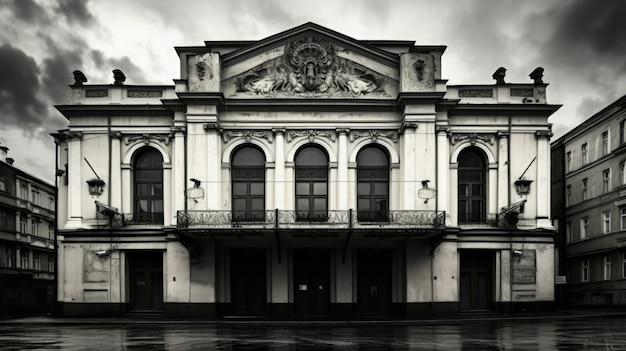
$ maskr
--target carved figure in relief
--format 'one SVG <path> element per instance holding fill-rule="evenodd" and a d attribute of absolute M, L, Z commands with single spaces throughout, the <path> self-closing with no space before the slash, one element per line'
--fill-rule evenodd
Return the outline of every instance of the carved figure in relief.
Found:
<path fill-rule="evenodd" d="M 243 92 L 266 96 L 279 94 L 294 95 L 327 95 L 348 94 L 354 96 L 363 95 L 375 92 L 385 93 L 384 89 L 380 89 L 378 74 L 360 66 L 349 60 L 336 56 L 334 46 L 326 41 L 309 37 L 291 43 L 286 49 L 285 55 L 262 65 L 245 73 L 236 79 L 237 92 Z"/>

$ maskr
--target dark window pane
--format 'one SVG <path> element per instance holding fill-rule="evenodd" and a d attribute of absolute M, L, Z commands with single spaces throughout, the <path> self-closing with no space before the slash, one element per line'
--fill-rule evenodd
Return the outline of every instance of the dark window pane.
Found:
<path fill-rule="evenodd" d="M 362 149 L 357 156 L 357 164 L 360 166 L 383 166 L 388 168 L 389 161 L 387 156 L 384 151 L 377 147 L 367 147 Z"/>
<path fill-rule="evenodd" d="M 247 183 L 233 183 L 233 195 L 246 195 L 247 193 Z"/>
<path fill-rule="evenodd" d="M 162 198 L 163 196 L 163 189 L 162 184 L 153 184 L 152 189 L 153 189 L 152 194 L 153 195 L 159 198 Z"/>
<path fill-rule="evenodd" d="M 262 183 L 250 183 L 250 195 L 264 195 L 264 184 Z"/>
<path fill-rule="evenodd" d="M 472 184 L 472 195 L 476 195 L 480 196 L 483 195 L 483 188 L 482 184 Z"/>
<path fill-rule="evenodd" d="M 324 151 L 317 147 L 303 147 L 298 153 L 295 161 L 298 166 L 319 166 L 328 167 L 328 160 L 326 155 Z"/>
<path fill-rule="evenodd" d="M 264 209 L 264 199 L 251 199 L 250 204 L 250 210 L 261 211 L 265 210 Z"/>
<path fill-rule="evenodd" d="M 136 170 L 135 173 L 135 179 L 139 181 L 160 181 L 162 177 L 162 172 L 159 170 Z"/>
<path fill-rule="evenodd" d="M 375 209 L 381 211 L 386 211 L 387 209 L 387 200 L 385 199 L 376 199 L 375 202 Z"/>
<path fill-rule="evenodd" d="M 233 210 L 240 211 L 245 211 L 247 210 L 247 206 L 246 199 L 244 198 L 235 198 L 237 199 L 233 199 Z"/>
<path fill-rule="evenodd" d="M 370 211 L 370 200 L 368 199 L 358 199 L 358 206 L 359 212 L 362 211 Z"/>
<path fill-rule="evenodd" d="M 310 193 L 310 184 L 308 183 L 297 183 L 296 186 L 296 195 L 309 195 Z"/>
<path fill-rule="evenodd" d="M 308 211 L 309 209 L 309 199 L 307 198 L 298 198 L 300 199 L 296 199 L 296 204 L 298 211 Z"/>
<path fill-rule="evenodd" d="M 326 195 L 327 193 L 327 184 L 325 183 L 314 183 L 313 186 L 313 194 L 316 195 Z"/>
<path fill-rule="evenodd" d="M 241 148 L 236 151 L 232 159 L 231 164 L 233 166 L 265 166 L 265 159 L 264 155 L 260 150 L 255 147 L 246 146 Z"/>
<path fill-rule="evenodd" d="M 377 195 L 387 195 L 388 189 L 388 184 L 386 183 L 374 183 L 374 194 Z"/>
<path fill-rule="evenodd" d="M 144 213 L 148 212 L 148 200 L 138 200 L 137 202 L 136 200 L 137 207 L 136 212 Z"/>
<path fill-rule="evenodd" d="M 159 213 L 163 212 L 163 200 L 157 200 L 153 202 L 153 212 L 159 212 Z"/>
<path fill-rule="evenodd" d="M 326 200 L 325 198 L 323 199 L 314 199 L 314 210 L 317 211 L 326 211 Z"/>
<path fill-rule="evenodd" d="M 359 181 L 357 188 L 358 195 L 369 195 L 371 194 L 370 183 L 360 182 Z"/>
<path fill-rule="evenodd" d="M 148 184 L 136 184 L 136 195 L 143 196 L 149 195 L 148 190 Z"/>

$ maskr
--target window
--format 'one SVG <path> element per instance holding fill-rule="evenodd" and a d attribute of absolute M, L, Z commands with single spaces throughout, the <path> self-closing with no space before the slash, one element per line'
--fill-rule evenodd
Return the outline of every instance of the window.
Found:
<path fill-rule="evenodd" d="M 134 223 L 163 223 L 163 160 L 161 155 L 157 150 L 148 147 L 140 150 L 137 154 L 134 161 L 134 210 L 133 219 Z"/>
<path fill-rule="evenodd" d="M 570 171 L 571 169 L 571 165 L 572 155 L 571 151 L 568 151 L 566 154 L 566 171 Z"/>
<path fill-rule="evenodd" d="M 624 208 L 620 208 L 620 228 L 622 231 L 626 230 L 626 207 L 622 207 Z"/>
<path fill-rule="evenodd" d="M 247 222 L 264 221 L 265 217 L 265 157 L 262 151 L 255 147 L 249 146 L 244 146 L 235 151 L 232 157 L 231 163 L 232 181 L 232 222 Z"/>
<path fill-rule="evenodd" d="M 8 212 L 4 210 L 0 209 L 0 229 L 9 230 L 14 230 L 14 228 L 11 228 L 10 218 L 9 216 L 9 212 Z"/>
<path fill-rule="evenodd" d="M 24 200 L 28 200 L 28 189 L 27 185 L 23 184 L 20 188 L 20 198 Z"/>
<path fill-rule="evenodd" d="M 31 202 L 36 205 L 39 205 L 39 191 L 35 189 L 31 191 Z"/>
<path fill-rule="evenodd" d="M 0 246 L 0 267 L 13 267 L 13 259 L 12 248 L 3 246 Z"/>
<path fill-rule="evenodd" d="M 39 227 L 40 221 L 38 220 L 32 219 L 31 222 L 31 234 L 35 236 L 39 236 Z"/>
<path fill-rule="evenodd" d="M 625 170 L 626 172 L 625 166 L 626 168 L 626 162 L 624 161 L 622 161 L 619 165 L 619 178 L 620 185 L 622 185 L 626 184 L 625 176 L 626 174 Z"/>
<path fill-rule="evenodd" d="M 566 242 L 570 242 L 573 240 L 572 233 L 572 225 L 571 221 L 568 221 L 566 224 Z"/>
<path fill-rule="evenodd" d="M 605 171 L 604 169 L 602 173 L 603 177 L 603 191 L 604 193 L 608 193 L 610 190 L 610 169 L 606 169 Z"/>
<path fill-rule="evenodd" d="M 604 131 L 602 134 L 602 144 L 603 156 L 609 154 L 609 135 L 608 131 Z"/>
<path fill-rule="evenodd" d="M 571 185 L 567 185 L 566 188 L 566 206 L 570 206 L 572 204 L 571 199 Z"/>
<path fill-rule="evenodd" d="M 32 269 L 35 270 L 41 270 L 41 263 L 40 256 L 39 252 L 33 251 L 32 255 L 33 257 L 33 265 Z"/>
<path fill-rule="evenodd" d="M 581 263 L 581 281 L 584 282 L 588 282 L 589 280 L 589 272 L 590 264 L 589 260 L 583 260 Z"/>
<path fill-rule="evenodd" d="M 54 272 L 54 256 L 52 255 L 47 255 L 48 259 L 47 260 L 47 268 L 48 272 Z"/>
<path fill-rule="evenodd" d="M 626 141 L 626 130 L 625 126 L 626 120 L 622 120 L 620 123 L 620 144 L 624 144 Z"/>
<path fill-rule="evenodd" d="M 53 223 L 49 223 L 48 226 L 48 239 L 53 239 L 54 237 L 54 225 Z"/>
<path fill-rule="evenodd" d="M 0 179 L 0 191 L 6 191 L 6 184 L 4 179 Z"/>
<path fill-rule="evenodd" d="M 28 251 L 24 249 L 23 248 L 20 252 L 20 268 L 23 269 L 29 269 L 29 264 Z"/>
<path fill-rule="evenodd" d="M 580 219 L 580 239 L 584 239 L 587 237 L 587 233 L 589 222 L 588 216 Z"/>
<path fill-rule="evenodd" d="M 486 215 L 485 211 L 486 207 L 486 164 L 484 154 L 480 149 L 474 148 L 467 148 L 461 152 L 458 158 L 458 209 L 459 223 L 477 223 L 486 222 Z"/>
<path fill-rule="evenodd" d="M 582 198 L 583 200 L 587 200 L 588 198 L 588 189 L 587 184 L 588 186 L 588 182 L 587 178 L 584 178 L 582 181 Z"/>
<path fill-rule="evenodd" d="M 326 221 L 327 215 L 328 173 L 328 158 L 325 152 L 321 149 L 315 146 L 308 146 L 299 150 L 295 160 L 296 184 L 296 219 L 302 221 Z"/>
<path fill-rule="evenodd" d="M 48 209 L 55 211 L 53 210 L 55 210 L 55 206 L 54 199 L 53 197 L 49 197 L 49 205 Z"/>
<path fill-rule="evenodd" d="M 359 221 L 371 221 L 375 222 L 388 221 L 389 185 L 389 159 L 386 153 L 378 147 L 373 146 L 362 149 L 357 156 L 357 211 Z"/>
<path fill-rule="evenodd" d="M 610 217 L 610 211 L 607 211 L 602 213 L 602 230 L 603 234 L 607 234 L 611 232 L 611 227 L 610 229 L 611 224 Z"/>
<path fill-rule="evenodd" d="M 588 145 L 587 143 L 583 143 L 581 147 L 581 151 L 582 163 L 583 165 L 588 163 Z"/>
<path fill-rule="evenodd" d="M 606 280 L 610 280 L 611 278 L 611 256 L 609 255 L 605 255 L 603 261 L 603 279 Z"/>
<path fill-rule="evenodd" d="M 20 233 L 26 234 L 27 232 L 27 218 L 25 215 L 21 215 L 23 216 L 20 216 Z"/>
<path fill-rule="evenodd" d="M 622 260 L 622 278 L 626 278 L 626 252 L 622 252 L 621 256 Z"/>

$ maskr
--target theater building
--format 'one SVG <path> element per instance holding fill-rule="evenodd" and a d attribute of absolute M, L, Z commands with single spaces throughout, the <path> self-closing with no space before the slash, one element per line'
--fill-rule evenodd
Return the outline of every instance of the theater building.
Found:
<path fill-rule="evenodd" d="M 494 84 L 451 86 L 441 77 L 444 46 L 420 46 L 409 40 L 387 41 L 357 40 L 310 22 L 258 41 L 206 41 L 203 46 L 175 47 L 180 61 L 180 77 L 171 85 L 125 85 L 123 72 L 114 70 L 114 84 L 86 84 L 86 76 L 77 70 L 69 104 L 55 107 L 68 119 L 68 128 L 55 133 L 59 168 L 68 168 L 59 184 L 59 253 L 58 304 L 66 316 L 154 314 L 170 317 L 226 318 L 231 317 L 284 318 L 412 318 L 485 311 L 500 312 L 551 308 L 554 300 L 554 231 L 550 218 L 550 116 L 560 106 L 548 104 L 540 67 L 532 72 L 528 83 L 506 83 L 504 67 L 493 73 Z"/>

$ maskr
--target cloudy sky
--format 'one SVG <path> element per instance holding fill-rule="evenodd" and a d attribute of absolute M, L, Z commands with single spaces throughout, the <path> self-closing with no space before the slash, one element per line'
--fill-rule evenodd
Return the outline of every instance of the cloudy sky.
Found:
<path fill-rule="evenodd" d="M 15 164 L 50 182 L 54 181 L 54 143 L 49 134 L 67 126 L 66 120 L 54 109 L 54 105 L 68 103 L 73 70 L 82 70 L 92 84 L 109 84 L 113 82 L 111 70 L 119 68 L 127 75 L 126 84 L 172 84 L 179 74 L 174 46 L 201 46 L 205 40 L 258 40 L 310 21 L 357 39 L 384 40 L 415 40 L 418 45 L 446 45 L 442 75 L 451 84 L 493 84 L 492 73 L 500 66 L 507 68 L 507 82 L 532 82 L 527 75 L 537 66 L 545 67 L 544 81 L 549 84 L 547 95 L 549 103 L 564 105 L 551 119 L 555 139 L 626 93 L 626 1 L 618 0 L 462 0 L 313 0 L 132 0 L 0 0 L 0 145 L 10 147 L 9 156 L 15 159 Z"/>

